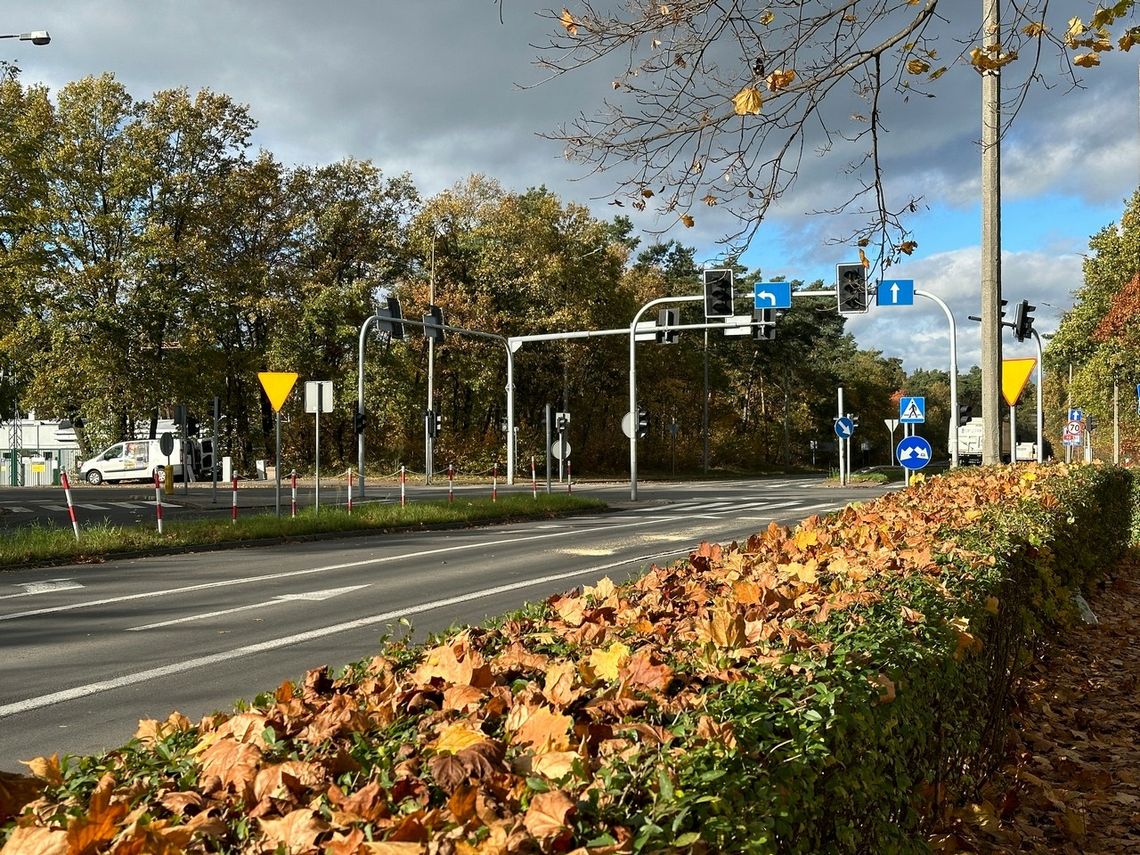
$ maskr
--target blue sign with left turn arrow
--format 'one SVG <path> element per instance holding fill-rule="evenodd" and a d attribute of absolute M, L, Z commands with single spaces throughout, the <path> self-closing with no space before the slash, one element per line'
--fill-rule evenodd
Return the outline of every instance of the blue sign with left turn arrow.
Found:
<path fill-rule="evenodd" d="M 754 287 L 754 309 L 787 309 L 791 307 L 791 282 L 769 282 L 767 283 L 757 283 Z"/>
<path fill-rule="evenodd" d="M 932 451 L 930 443 L 922 437 L 917 435 L 904 438 L 899 442 L 896 452 L 897 459 L 900 465 L 909 470 L 916 470 L 924 467 L 931 461 Z"/>
<path fill-rule="evenodd" d="M 853 420 L 847 417 L 841 417 L 836 420 L 834 429 L 837 436 L 841 438 L 848 438 L 853 435 L 855 428 Z"/>

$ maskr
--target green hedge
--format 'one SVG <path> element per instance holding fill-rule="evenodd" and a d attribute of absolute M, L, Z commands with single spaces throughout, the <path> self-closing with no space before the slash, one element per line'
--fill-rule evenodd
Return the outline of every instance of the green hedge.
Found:
<path fill-rule="evenodd" d="M 146 820 L 129 827 L 97 826 L 118 844 L 178 830 L 187 820 L 170 812 L 168 792 L 200 787 L 201 805 L 194 842 L 210 851 L 274 851 L 283 827 L 304 830 L 315 849 L 333 841 L 394 839 L 439 852 L 642 852 L 866 853 L 923 852 L 929 824 L 954 800 L 971 796 L 999 757 L 1016 677 L 1047 636 L 1074 620 L 1072 598 L 1124 552 L 1136 525 L 1131 477 L 1122 468 L 1030 466 L 961 469 L 788 530 L 775 526 L 727 549 L 709 546 L 628 586 L 602 585 L 533 605 L 492 625 L 436 640 L 430 650 L 395 643 L 336 677 L 321 670 L 258 700 L 240 718 L 150 724 L 149 736 L 105 756 L 39 765 L 46 797 L 18 821 L 21 845 L 52 845 L 96 808 Z M 282 775 L 280 763 L 291 764 L 287 789 L 253 804 L 253 775 Z M 238 771 L 218 777 L 225 750 L 251 760 Z M 548 736 L 519 737 L 533 716 L 551 724 Z M 367 792 L 369 809 L 353 815 L 337 807 Z"/>

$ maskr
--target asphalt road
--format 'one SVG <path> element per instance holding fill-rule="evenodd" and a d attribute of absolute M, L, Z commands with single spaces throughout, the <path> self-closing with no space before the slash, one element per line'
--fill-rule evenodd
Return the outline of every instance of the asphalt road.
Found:
<path fill-rule="evenodd" d="M 395 534 L 0 573 L 0 769 L 17 769 L 19 760 L 52 753 L 91 753 L 120 745 L 132 735 L 140 718 L 165 718 L 174 708 L 194 718 L 268 690 L 319 665 L 341 665 L 376 653 L 382 634 L 406 632 L 400 619 L 412 621 L 417 639 L 458 623 L 474 623 L 534 600 L 609 576 L 616 581 L 683 556 L 701 539 L 724 541 L 746 537 L 774 520 L 789 522 L 883 492 L 883 488 L 826 488 L 818 478 L 660 485 L 642 491 L 642 502 L 628 503 L 628 486 L 598 487 L 620 506 L 610 513 L 465 530 Z"/>

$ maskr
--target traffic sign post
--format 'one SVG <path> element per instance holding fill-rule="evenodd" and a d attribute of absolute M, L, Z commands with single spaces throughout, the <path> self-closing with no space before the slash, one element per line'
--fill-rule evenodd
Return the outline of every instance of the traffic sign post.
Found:
<path fill-rule="evenodd" d="M 897 419 L 884 419 L 885 424 L 890 433 L 891 438 L 889 447 L 891 456 L 890 466 L 895 464 L 894 451 L 894 434 L 901 421 Z"/>
<path fill-rule="evenodd" d="M 757 283 L 754 287 L 754 309 L 791 309 L 791 282 L 768 282 L 766 283 Z"/>
<path fill-rule="evenodd" d="M 900 409 L 899 422 L 903 424 L 920 424 L 925 422 L 925 397 L 909 396 L 911 397 L 901 397 L 899 405 Z"/>
<path fill-rule="evenodd" d="M 925 438 L 916 435 L 903 438 L 897 446 L 896 453 L 900 465 L 911 473 L 925 467 L 931 461 L 932 451 L 930 444 Z"/>
<path fill-rule="evenodd" d="M 879 306 L 910 306 L 914 304 L 914 297 L 915 289 L 913 280 L 883 280 L 878 283 L 877 290 L 877 302 Z"/>
<path fill-rule="evenodd" d="M 268 398 L 275 413 L 276 423 L 275 470 L 275 514 L 280 517 L 281 469 L 280 465 L 281 443 L 281 427 L 280 410 L 291 392 L 299 375 L 294 372 L 258 372 L 258 378 Z M 236 511 L 236 486 L 235 488 L 235 513 Z"/>

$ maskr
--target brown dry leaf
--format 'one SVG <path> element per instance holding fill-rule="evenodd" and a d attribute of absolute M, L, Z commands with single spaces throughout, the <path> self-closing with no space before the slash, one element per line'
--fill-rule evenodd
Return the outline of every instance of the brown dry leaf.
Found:
<path fill-rule="evenodd" d="M 533 709 L 522 707 L 515 707 L 508 718 L 507 727 L 514 730 L 510 741 L 514 744 L 531 745 L 537 753 L 566 750 L 569 746 L 569 732 L 574 720 L 569 716 L 556 713 L 548 707 L 540 706 Z M 512 717 L 523 719 L 512 728 Z"/>
<path fill-rule="evenodd" d="M 1078 54 L 1073 59 L 1073 64 L 1083 68 L 1092 68 L 1100 65 L 1100 58 L 1098 53 L 1093 52 L 1082 54 Z"/>
<path fill-rule="evenodd" d="M 70 851 L 76 853 L 95 852 L 115 837 L 119 830 L 119 823 L 129 813 L 129 807 L 125 802 L 111 802 L 116 780 L 108 773 L 103 776 L 92 793 L 86 814 L 72 820 L 68 825 L 67 836 Z"/>
<path fill-rule="evenodd" d="M 38 757 L 28 761 L 21 761 L 29 770 L 33 776 L 47 782 L 50 786 L 60 786 L 63 782 L 63 776 L 58 754 L 53 754 L 49 757 Z"/>
<path fill-rule="evenodd" d="M 69 844 L 68 835 L 65 831 L 40 827 L 17 827 L 12 832 L 2 850 L 5 855 L 70 855 L 78 850 L 73 850 Z"/>
<path fill-rule="evenodd" d="M 662 692 L 667 688 L 674 675 L 674 669 L 668 665 L 655 663 L 652 651 L 647 649 L 642 649 L 632 656 L 620 669 L 619 676 L 627 685 L 646 688 L 653 691 Z"/>
<path fill-rule="evenodd" d="M 575 806 L 575 802 L 564 792 L 560 789 L 536 795 L 530 804 L 524 818 L 524 825 L 528 832 L 540 840 L 556 836 L 567 830 L 567 818 Z"/>
<path fill-rule="evenodd" d="M 897 697 L 895 683 L 884 674 L 880 673 L 872 682 L 879 689 L 879 693 L 878 703 L 883 704 L 893 702 Z"/>
<path fill-rule="evenodd" d="M 572 772 L 574 763 L 582 759 L 575 751 L 557 751 L 537 755 L 532 759 L 531 768 L 534 773 L 556 780 L 560 779 Z"/>
<path fill-rule="evenodd" d="M 369 855 L 424 855 L 428 851 L 423 843 L 404 841 L 381 841 L 364 843 L 360 851 Z"/>
<path fill-rule="evenodd" d="M 476 709 L 485 697 L 487 693 L 483 690 L 472 686 L 452 686 L 444 691 L 442 710 L 453 710 L 461 712 L 470 712 Z"/>
<path fill-rule="evenodd" d="M 566 661 L 552 664 L 547 670 L 544 681 L 543 695 L 554 708 L 563 708 L 569 705 L 583 693 L 581 689 L 576 690 L 574 686 L 578 672 L 573 662 Z"/>
<path fill-rule="evenodd" d="M 314 848 L 317 838 L 329 829 L 329 825 L 310 808 L 301 808 L 291 812 L 280 819 L 259 819 L 260 825 L 263 833 L 275 847 L 283 846 L 286 852 L 295 853 L 308 852 Z"/>
<path fill-rule="evenodd" d="M 477 788 L 467 783 L 460 783 L 450 795 L 448 802 L 448 808 L 459 823 L 463 824 L 476 815 L 476 804 Z"/>
<path fill-rule="evenodd" d="M 0 826 L 10 819 L 19 815 L 24 805 L 40 796 L 44 788 L 43 781 L 32 777 L 0 771 Z"/>
<path fill-rule="evenodd" d="M 713 609 L 707 622 L 702 625 L 701 629 L 704 637 L 719 648 L 729 649 L 742 647 L 745 643 L 745 621 L 743 615 L 730 610 L 723 605 L 718 605 Z"/>
<path fill-rule="evenodd" d="M 217 741 L 204 752 L 200 758 L 201 770 L 199 778 L 200 785 L 205 784 L 208 779 L 216 777 L 224 787 L 231 787 L 235 793 L 243 794 L 252 783 L 261 760 L 261 750 L 256 745 L 236 741 L 230 738 L 225 738 Z"/>
<path fill-rule="evenodd" d="M 792 69 L 777 69 L 768 75 L 766 79 L 767 88 L 772 92 L 776 92 L 790 85 L 796 79 L 796 72 Z"/>
<path fill-rule="evenodd" d="M 681 215 L 679 219 L 683 225 L 687 228 L 693 228 L 695 225 L 695 219 L 690 215 L 686 213 Z"/>

